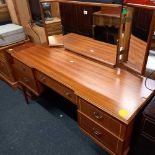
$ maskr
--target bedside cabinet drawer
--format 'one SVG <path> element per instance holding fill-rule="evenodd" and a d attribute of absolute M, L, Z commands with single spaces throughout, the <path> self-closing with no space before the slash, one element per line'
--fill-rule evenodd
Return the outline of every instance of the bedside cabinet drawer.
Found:
<path fill-rule="evenodd" d="M 68 88 L 62 84 L 51 78 L 38 71 L 36 71 L 36 76 L 37 80 L 49 87 L 63 96 L 72 102 L 76 104 L 76 94 L 75 96 L 74 91 L 69 88 Z"/>
<path fill-rule="evenodd" d="M 144 123 L 144 124 L 142 131 L 142 135 L 143 133 L 146 137 L 150 137 L 155 143 L 155 121 L 153 120 L 154 121 L 145 118 Z"/>
<path fill-rule="evenodd" d="M 19 76 L 18 75 L 18 80 L 29 89 L 34 92 L 38 92 L 38 89 L 35 81 L 33 81 L 35 80 L 31 78 L 23 75 Z"/>
<path fill-rule="evenodd" d="M 15 59 L 14 58 L 14 63 L 16 67 L 17 70 L 22 74 L 23 74 L 28 77 L 33 78 L 34 75 L 33 74 L 32 69 L 19 61 Z"/>
<path fill-rule="evenodd" d="M 0 51 L 0 60 L 5 60 L 5 51 Z"/>
<path fill-rule="evenodd" d="M 121 133 L 121 124 L 116 120 L 104 112 L 100 110 L 86 101 L 80 98 L 78 98 L 78 101 L 79 109 L 81 112 L 89 117 L 111 132 L 119 137 L 121 136 L 120 131 Z"/>
<path fill-rule="evenodd" d="M 90 136 L 96 139 L 93 140 L 96 140 L 103 144 L 108 150 L 112 150 L 111 151 L 116 153 L 117 152 L 117 148 L 119 144 L 119 139 L 118 139 L 114 136 L 95 123 L 83 115 L 79 112 L 78 113 L 79 124 L 82 130 L 83 129 L 88 135 L 92 135 Z"/>
<path fill-rule="evenodd" d="M 9 77 L 9 74 L 8 67 L 6 63 L 7 62 L 5 62 L 2 60 L 0 60 L 0 73 L 4 75 L 5 76 Z"/>
<path fill-rule="evenodd" d="M 46 24 L 46 28 L 48 35 L 61 34 L 62 33 L 62 29 L 61 22 L 56 22 L 58 23 Z"/>

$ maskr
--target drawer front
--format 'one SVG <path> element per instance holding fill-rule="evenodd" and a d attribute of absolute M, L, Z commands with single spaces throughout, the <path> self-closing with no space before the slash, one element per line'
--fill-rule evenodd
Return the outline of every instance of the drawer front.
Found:
<path fill-rule="evenodd" d="M 36 83 L 34 80 L 34 79 L 31 78 L 23 75 L 19 76 L 18 75 L 18 80 L 28 88 L 29 88 L 36 92 L 38 91 Z"/>
<path fill-rule="evenodd" d="M 5 61 L 6 59 L 5 55 L 5 51 L 0 51 L 0 60 L 1 60 Z"/>
<path fill-rule="evenodd" d="M 143 130 L 142 133 L 144 133 L 144 134 L 149 136 L 150 137 L 155 141 L 155 122 L 152 121 L 148 119 L 145 119 L 144 124 Z"/>
<path fill-rule="evenodd" d="M 62 33 L 62 27 L 60 23 L 54 23 L 52 24 L 46 25 L 46 29 L 49 35 L 50 34 L 58 34 Z"/>
<path fill-rule="evenodd" d="M 91 105 L 91 104 L 84 100 L 80 98 L 78 98 L 79 110 L 86 115 L 92 119 L 96 122 L 98 123 L 111 132 L 119 137 L 121 136 L 121 124 L 117 121 L 104 112 Z"/>
<path fill-rule="evenodd" d="M 119 140 L 115 137 L 99 126 L 95 123 L 93 122 L 89 119 L 83 115 L 79 112 L 78 113 L 79 123 L 81 128 L 84 129 L 84 130 L 98 141 L 101 143 L 107 148 L 113 152 L 117 153 L 115 152 L 117 152 L 117 148 L 119 143 Z"/>
<path fill-rule="evenodd" d="M 7 63 L 1 60 L 0 61 L 0 73 L 4 75 L 5 76 L 9 77 L 9 73 Z"/>
<path fill-rule="evenodd" d="M 36 81 L 34 77 L 32 69 L 19 61 L 15 59 L 14 60 L 14 64 L 15 62 L 14 67 L 17 80 L 23 84 L 25 86 L 31 91 L 34 91 L 32 92 L 38 95 L 39 91 L 37 86 Z"/>
<path fill-rule="evenodd" d="M 110 18 L 105 16 L 95 15 L 94 14 L 93 20 L 94 18 L 93 24 L 99 26 L 114 26 L 119 27 L 120 23 L 120 19 L 119 18 L 111 17 Z"/>
<path fill-rule="evenodd" d="M 34 77 L 33 74 L 32 69 L 19 61 L 15 59 L 14 60 L 14 61 L 16 68 L 18 71 L 19 72 L 22 74 L 23 74 L 28 77 L 33 78 Z M 20 76 L 20 75 L 19 74 L 19 76 Z"/>
<path fill-rule="evenodd" d="M 49 87 L 63 96 L 72 102 L 76 104 L 76 94 L 75 96 L 74 91 L 68 88 L 62 84 L 51 78 L 50 78 L 42 73 L 41 73 L 37 71 L 36 72 L 36 76 L 37 80 Z"/>

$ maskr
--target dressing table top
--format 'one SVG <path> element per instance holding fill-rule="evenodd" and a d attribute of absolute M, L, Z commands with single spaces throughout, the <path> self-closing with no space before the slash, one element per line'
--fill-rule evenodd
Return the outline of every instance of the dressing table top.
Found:
<path fill-rule="evenodd" d="M 104 66 L 71 53 L 67 51 L 63 48 L 50 48 L 45 45 L 37 45 L 26 49 L 19 52 L 11 51 L 12 56 L 19 60 L 30 67 L 35 69 L 41 72 L 63 84 L 68 87 L 74 90 L 76 95 L 77 95 L 91 103 L 98 108 L 103 110 L 108 113 L 114 117 L 127 124 L 130 122 L 143 106 L 149 98 L 154 93 L 145 88 L 144 81 L 145 83 L 145 78 L 139 76 L 135 76 L 128 72 L 119 68 L 113 69 Z M 147 85 L 153 89 L 155 86 L 155 81 L 151 80 L 148 80 Z M 125 116 L 122 116 L 122 113 L 125 113 Z"/>

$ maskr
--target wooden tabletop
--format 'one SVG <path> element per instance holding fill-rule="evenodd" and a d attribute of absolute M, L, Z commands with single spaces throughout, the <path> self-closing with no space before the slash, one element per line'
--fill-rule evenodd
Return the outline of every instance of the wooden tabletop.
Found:
<path fill-rule="evenodd" d="M 30 48 L 28 48 L 20 52 L 12 51 L 12 56 L 16 58 L 21 61 L 27 65 L 40 71 L 70 88 L 74 90 L 76 94 L 101 109 L 123 122 L 127 124 L 132 120 L 137 113 L 143 106 L 146 102 L 149 97 L 154 94 L 150 90 L 146 89 L 144 85 L 145 78 L 138 76 L 137 77 L 126 71 L 122 70 L 118 68 L 114 69 L 109 68 L 76 55 L 66 51 L 62 48 L 51 48 L 41 45 L 37 45 Z M 148 86 L 154 89 L 155 87 L 155 81 L 151 80 L 148 80 Z M 125 116 L 123 116 L 119 113 L 123 111 L 127 112 Z"/>
<path fill-rule="evenodd" d="M 107 43 L 93 39 L 93 38 L 88 37 L 73 33 L 68 33 L 70 34 L 64 35 L 63 41 L 64 43 L 64 47 L 69 50 L 81 55 L 97 61 L 108 65 L 109 66 L 113 67 L 116 65 L 117 53 L 117 45 L 112 45 L 114 44 Z"/>
<path fill-rule="evenodd" d="M 27 38 L 26 40 L 20 41 L 16 43 L 11 44 L 4 46 L 0 46 L 0 51 L 5 50 L 3 49 L 8 49 L 15 46 L 25 43 L 31 41 Z"/>

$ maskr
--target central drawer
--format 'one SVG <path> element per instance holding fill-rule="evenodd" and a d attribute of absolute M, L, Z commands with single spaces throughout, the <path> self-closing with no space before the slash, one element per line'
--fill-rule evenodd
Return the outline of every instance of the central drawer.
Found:
<path fill-rule="evenodd" d="M 42 83 L 49 87 L 60 94 L 61 95 L 63 96 L 75 104 L 76 104 L 76 94 L 75 96 L 74 91 L 69 88 L 68 88 L 62 84 L 53 79 L 42 73 L 38 71 L 36 71 L 36 79 Z"/>

